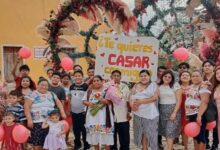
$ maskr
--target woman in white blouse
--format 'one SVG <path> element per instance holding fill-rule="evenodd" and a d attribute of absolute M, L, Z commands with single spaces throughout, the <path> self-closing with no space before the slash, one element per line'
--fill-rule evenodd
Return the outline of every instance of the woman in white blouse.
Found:
<path fill-rule="evenodd" d="M 150 75 L 149 71 L 145 70 L 141 70 L 139 76 L 140 74 L 140 82 L 134 85 L 134 86 L 131 92 L 130 103 L 132 110 L 134 114 L 134 121 L 133 125 L 134 129 L 134 142 L 137 146 L 141 146 L 141 141 L 143 150 L 147 150 L 148 148 L 148 142 L 152 150 L 158 150 L 158 126 L 159 114 L 156 105 L 155 101 L 158 99 L 158 91 L 156 83 L 152 83 L 150 80 Z"/>
<path fill-rule="evenodd" d="M 175 80 L 172 71 L 168 70 L 163 73 L 163 74 L 161 78 L 163 78 L 162 79 L 159 84 L 159 111 L 160 115 L 159 122 L 159 135 L 163 136 L 166 138 L 167 144 L 167 150 L 173 150 L 173 145 L 174 139 L 179 137 L 181 130 L 181 117 L 180 108 L 182 96 L 182 92 L 179 85 L 178 84 L 174 84 Z"/>
<path fill-rule="evenodd" d="M 206 135 L 206 131 L 205 133 L 207 121 L 205 116 L 204 114 L 206 111 L 210 98 L 211 92 L 208 88 L 207 82 L 203 82 L 202 75 L 202 74 L 200 71 L 196 70 L 192 72 L 192 78 L 191 76 L 192 82 L 192 84 L 187 95 L 189 95 L 188 96 L 185 102 L 185 111 L 189 122 L 196 122 L 201 126 L 199 135 L 198 135 L 195 137 L 194 138 L 195 150 L 202 150 L 206 149 L 206 142 L 207 144 Z"/>

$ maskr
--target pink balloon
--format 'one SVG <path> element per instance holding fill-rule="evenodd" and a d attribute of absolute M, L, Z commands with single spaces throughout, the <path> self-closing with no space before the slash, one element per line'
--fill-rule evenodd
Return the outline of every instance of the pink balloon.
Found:
<path fill-rule="evenodd" d="M 67 71 L 74 69 L 73 68 L 73 60 L 72 59 L 68 57 L 64 57 L 61 61 L 61 66 Z"/>
<path fill-rule="evenodd" d="M 5 134 L 3 126 L 0 126 L 0 141 L 2 141 L 4 137 L 4 132 Z"/>
<path fill-rule="evenodd" d="M 19 56 L 24 59 L 26 59 L 30 57 L 31 55 L 31 50 L 27 48 L 21 48 L 19 51 Z"/>
<path fill-rule="evenodd" d="M 212 131 L 216 126 L 216 121 L 212 121 L 214 122 L 207 123 L 206 128 L 207 130 Z"/>
<path fill-rule="evenodd" d="M 62 120 L 62 125 L 64 126 L 62 126 L 65 133 L 69 131 L 70 126 L 68 122 L 66 120 Z"/>
<path fill-rule="evenodd" d="M 28 139 L 30 135 L 30 133 L 28 129 L 22 125 L 16 125 L 13 130 L 12 132 L 12 136 L 14 140 L 18 143 L 25 143 Z"/>
<path fill-rule="evenodd" d="M 176 49 L 173 53 L 174 58 L 179 61 L 181 62 L 186 61 L 189 59 L 189 53 L 187 49 L 183 47 Z"/>
<path fill-rule="evenodd" d="M 187 136 L 192 137 L 196 137 L 200 132 L 200 126 L 195 122 L 191 122 L 187 124 L 184 128 L 184 132 Z"/>

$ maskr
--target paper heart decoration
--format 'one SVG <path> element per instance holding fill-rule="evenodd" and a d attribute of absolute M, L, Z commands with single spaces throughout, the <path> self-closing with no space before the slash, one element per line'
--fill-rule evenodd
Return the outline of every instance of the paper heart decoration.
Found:
<path fill-rule="evenodd" d="M 104 57 L 105 55 L 105 53 L 100 54 L 101 57 Z"/>

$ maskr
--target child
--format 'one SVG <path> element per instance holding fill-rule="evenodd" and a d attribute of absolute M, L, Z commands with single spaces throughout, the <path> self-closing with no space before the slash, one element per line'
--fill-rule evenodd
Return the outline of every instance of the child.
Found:
<path fill-rule="evenodd" d="M 62 77 L 62 81 L 61 79 L 62 85 L 63 89 L 64 88 L 66 96 L 66 100 L 64 104 L 64 107 L 67 117 L 65 120 L 67 121 L 70 127 L 72 127 L 72 117 L 70 112 L 71 112 L 70 96 L 70 90 L 71 82 L 71 78 L 69 74 L 63 74 Z M 66 135 L 66 141 L 68 141 L 69 134 L 69 130 Z"/>
<path fill-rule="evenodd" d="M 12 112 L 15 116 L 15 117 L 19 123 L 25 124 L 26 120 L 26 118 L 24 112 L 24 108 L 19 102 L 22 96 L 23 95 L 19 92 L 14 90 L 15 91 L 11 91 L 8 96 L 7 98 L 7 102 L 5 103 L 7 103 L 6 110 L 8 112 Z"/>
<path fill-rule="evenodd" d="M 3 121 L 3 126 L 4 132 L 5 130 L 4 137 L 2 143 L 2 149 L 7 150 L 23 150 L 22 145 L 23 144 L 20 144 L 14 141 L 13 137 L 12 136 L 12 132 L 14 128 L 16 125 L 15 121 L 15 117 L 13 113 L 11 112 L 7 112 L 4 114 Z"/>
<path fill-rule="evenodd" d="M 88 79 L 87 77 L 85 80 L 85 81 L 89 86 L 92 82 L 92 78 L 93 80 L 95 68 L 91 67 L 90 66 L 87 70 Z"/>
<path fill-rule="evenodd" d="M 43 148 L 45 149 L 52 150 L 62 150 L 67 149 L 67 146 L 65 140 L 65 134 L 62 122 L 60 120 L 60 115 L 59 111 L 55 110 L 49 114 L 49 121 L 47 121 L 42 124 L 42 128 L 44 129 L 48 127 L 49 127 L 49 132 L 45 139 L 44 146 Z"/>
<path fill-rule="evenodd" d="M 90 148 L 90 146 L 86 141 L 86 130 L 84 125 L 85 123 L 85 107 L 82 100 L 88 88 L 88 85 L 84 82 L 83 81 L 83 72 L 80 70 L 78 70 L 74 72 L 74 75 L 75 83 L 70 86 L 71 102 L 71 108 L 73 123 L 74 121 L 73 127 L 74 137 L 75 135 L 74 144 L 74 150 L 75 148 L 77 150 L 81 148 L 81 136 L 82 134 L 84 147 L 85 150 Z"/>

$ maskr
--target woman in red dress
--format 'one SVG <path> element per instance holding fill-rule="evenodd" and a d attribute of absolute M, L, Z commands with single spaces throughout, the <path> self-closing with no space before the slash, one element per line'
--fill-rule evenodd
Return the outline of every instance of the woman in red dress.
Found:
<path fill-rule="evenodd" d="M 189 149 L 187 147 L 188 143 L 188 139 L 184 132 L 184 130 L 183 130 L 185 126 L 188 122 L 186 118 L 185 111 L 185 103 L 187 96 L 187 94 L 189 90 L 191 82 L 191 76 L 190 72 L 186 71 L 182 71 L 184 72 L 181 72 L 179 79 L 180 79 L 179 83 L 183 92 L 182 96 L 181 111 L 182 112 L 181 116 L 182 116 L 181 120 L 183 129 L 182 130 L 182 136 L 184 148 L 185 150 Z"/>

